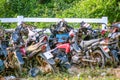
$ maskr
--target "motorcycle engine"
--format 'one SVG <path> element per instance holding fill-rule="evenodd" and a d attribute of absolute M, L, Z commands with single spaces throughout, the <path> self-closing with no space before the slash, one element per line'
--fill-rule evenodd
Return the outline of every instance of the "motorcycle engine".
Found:
<path fill-rule="evenodd" d="M 2 72 L 5 68 L 4 62 L 0 59 L 0 72 Z"/>
<path fill-rule="evenodd" d="M 72 62 L 75 63 L 79 63 L 79 56 L 78 55 L 74 55 L 73 57 L 72 55 Z"/>

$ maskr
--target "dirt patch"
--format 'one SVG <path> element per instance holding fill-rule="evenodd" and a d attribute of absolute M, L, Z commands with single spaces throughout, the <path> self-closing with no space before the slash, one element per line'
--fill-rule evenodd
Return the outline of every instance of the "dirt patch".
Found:
<path fill-rule="evenodd" d="M 117 77 L 118 78 L 120 78 L 120 67 L 116 68 L 111 70 L 113 71 L 111 73 Z"/>

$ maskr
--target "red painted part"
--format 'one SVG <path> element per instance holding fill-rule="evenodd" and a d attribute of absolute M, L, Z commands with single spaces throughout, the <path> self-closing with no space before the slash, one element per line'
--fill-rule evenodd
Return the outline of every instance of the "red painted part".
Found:
<path fill-rule="evenodd" d="M 71 33 L 70 36 L 73 37 L 74 37 L 74 33 Z"/>
<path fill-rule="evenodd" d="M 42 45 L 44 46 L 41 46 L 41 50 L 43 53 L 46 49 L 46 45 Z"/>
<path fill-rule="evenodd" d="M 75 37 L 73 36 L 75 35 L 72 29 L 69 33 L 70 38 L 71 37 Z"/>
<path fill-rule="evenodd" d="M 25 56 L 26 56 L 26 52 L 25 47 L 21 47 L 20 50 L 22 55 Z"/>
<path fill-rule="evenodd" d="M 49 38 L 46 36 L 45 35 L 43 40 L 45 40 L 45 41 Z"/>
<path fill-rule="evenodd" d="M 117 32 L 118 28 L 114 28 L 112 32 L 115 33 L 113 32 Z"/>
<path fill-rule="evenodd" d="M 102 30 L 101 33 L 103 35 L 105 35 L 106 31 L 104 30 Z"/>
<path fill-rule="evenodd" d="M 103 49 L 105 50 L 109 49 L 107 48 L 107 47 Z"/>
<path fill-rule="evenodd" d="M 61 44 L 57 45 L 57 48 L 61 49 L 65 49 L 65 53 L 66 51 L 67 55 L 70 51 L 70 43 L 63 43 L 65 44 Z"/>

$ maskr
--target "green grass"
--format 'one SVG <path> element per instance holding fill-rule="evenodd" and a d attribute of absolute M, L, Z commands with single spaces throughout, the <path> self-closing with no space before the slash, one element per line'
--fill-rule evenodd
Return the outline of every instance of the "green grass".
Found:
<path fill-rule="evenodd" d="M 80 69 L 78 74 L 76 74 L 72 75 L 64 72 L 53 74 L 48 74 L 44 75 L 40 74 L 35 77 L 27 77 L 27 75 L 25 79 L 28 80 L 120 80 L 120 79 L 115 76 L 115 73 L 114 75 L 112 70 L 114 70 L 112 68 L 100 69 L 95 69 L 93 70 L 89 68 L 83 68 L 81 69 Z"/>

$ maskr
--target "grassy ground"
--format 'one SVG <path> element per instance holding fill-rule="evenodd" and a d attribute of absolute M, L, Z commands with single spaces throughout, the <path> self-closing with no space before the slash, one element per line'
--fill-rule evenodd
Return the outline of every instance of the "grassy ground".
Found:
<path fill-rule="evenodd" d="M 78 73 L 73 75 L 74 74 L 69 74 L 64 72 L 53 74 L 48 74 L 44 75 L 40 74 L 38 76 L 34 77 L 28 77 L 26 76 L 25 80 L 120 80 L 120 75 L 118 75 L 116 75 L 119 74 L 120 72 L 120 70 L 118 69 L 108 68 L 104 69 L 93 69 L 95 70 L 88 68 L 80 68 L 78 71 Z M 115 70 L 116 72 L 118 70 L 117 74 L 116 74 Z"/>

